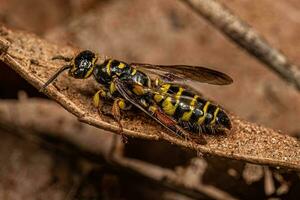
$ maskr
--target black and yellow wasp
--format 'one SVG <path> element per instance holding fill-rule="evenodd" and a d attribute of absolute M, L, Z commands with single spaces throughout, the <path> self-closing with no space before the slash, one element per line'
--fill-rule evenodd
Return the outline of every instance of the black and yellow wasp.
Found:
<path fill-rule="evenodd" d="M 136 63 L 128 64 L 124 62 L 112 59 L 107 59 L 101 62 L 97 55 L 89 50 L 85 50 L 72 58 L 61 56 L 57 56 L 52 59 L 62 59 L 68 63 L 61 68 L 44 84 L 41 90 L 43 90 L 52 82 L 56 79 L 62 71 L 69 70 L 69 76 L 79 79 L 84 79 L 93 76 L 100 86 L 93 99 L 94 105 L 101 110 L 102 98 L 114 100 L 112 108 L 112 114 L 121 126 L 120 120 L 121 120 L 120 110 L 128 110 L 132 104 L 172 132 L 181 137 L 191 139 L 200 139 L 203 143 L 202 133 L 220 133 L 231 129 L 231 122 L 228 116 L 221 107 L 205 99 L 195 91 L 189 87 L 189 81 L 195 81 L 218 85 L 225 85 L 233 82 L 229 76 L 223 73 L 203 67 L 196 66 L 176 65 L 156 65 Z"/>

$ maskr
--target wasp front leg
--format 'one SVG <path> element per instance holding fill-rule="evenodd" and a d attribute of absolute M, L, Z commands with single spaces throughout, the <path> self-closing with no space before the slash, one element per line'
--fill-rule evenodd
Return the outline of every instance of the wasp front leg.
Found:
<path fill-rule="evenodd" d="M 102 100 L 104 99 L 109 100 L 107 99 L 112 99 L 112 95 L 110 93 L 106 88 L 102 87 L 95 93 L 95 94 L 93 98 L 93 102 L 94 106 L 98 109 L 99 113 L 103 114 L 103 108 L 102 110 L 104 102 Z"/>

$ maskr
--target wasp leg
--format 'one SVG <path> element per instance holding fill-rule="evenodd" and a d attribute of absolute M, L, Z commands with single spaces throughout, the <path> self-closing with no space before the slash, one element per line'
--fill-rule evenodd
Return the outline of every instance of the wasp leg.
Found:
<path fill-rule="evenodd" d="M 121 98 L 116 98 L 114 101 L 112 108 L 112 112 L 113 116 L 119 125 L 119 132 L 122 136 L 123 142 L 127 143 L 127 139 L 123 134 L 123 126 L 121 122 L 121 110 L 129 110 L 131 108 L 131 104 L 126 103 L 126 100 Z"/>
<path fill-rule="evenodd" d="M 112 113 L 117 122 L 119 123 L 120 127 L 122 127 L 121 120 L 121 110 L 129 110 L 131 108 L 131 104 L 126 103 L 125 99 L 120 98 L 116 98 L 114 101 L 112 108 Z"/>
<path fill-rule="evenodd" d="M 121 121 L 121 114 L 120 110 L 127 110 L 131 108 L 131 104 L 126 104 L 124 99 L 120 98 L 116 98 L 115 100 L 108 90 L 104 88 L 100 88 L 95 94 L 93 98 L 93 102 L 94 106 L 98 108 L 99 115 L 100 114 L 108 115 L 110 116 L 112 115 L 119 125 L 120 130 L 119 131 L 122 136 L 123 141 L 126 142 L 127 140 L 127 138 L 122 134 L 123 130 L 123 127 Z M 111 113 L 109 113 L 103 112 L 103 104 L 104 102 L 100 100 L 103 99 L 114 99 L 114 103 L 113 104 Z"/>
<path fill-rule="evenodd" d="M 105 100 L 112 99 L 113 99 L 112 95 L 110 93 L 106 88 L 102 87 L 95 93 L 95 94 L 93 98 L 93 102 L 94 106 L 98 109 L 99 114 L 110 115 L 111 117 L 111 113 L 108 112 L 104 112 L 103 109 L 104 101 L 103 103 L 102 99 L 107 99 Z"/>
<path fill-rule="evenodd" d="M 103 104 L 103 102 L 99 99 L 103 98 L 106 98 L 107 96 L 107 90 L 106 92 L 104 88 L 100 88 L 95 94 L 93 97 L 93 103 L 96 108 L 102 108 Z"/>

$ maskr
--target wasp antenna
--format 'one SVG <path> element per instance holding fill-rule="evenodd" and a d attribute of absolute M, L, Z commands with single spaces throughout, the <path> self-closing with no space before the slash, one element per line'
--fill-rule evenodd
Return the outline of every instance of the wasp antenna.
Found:
<path fill-rule="evenodd" d="M 73 59 L 71 58 L 60 55 L 58 55 L 53 57 L 52 56 L 52 60 L 63 60 L 67 62 L 69 62 Z"/>
<path fill-rule="evenodd" d="M 73 66 L 69 65 L 65 65 L 57 71 L 45 84 L 41 87 L 39 91 L 41 92 L 44 91 L 47 86 L 51 83 L 64 71 L 71 68 Z"/>

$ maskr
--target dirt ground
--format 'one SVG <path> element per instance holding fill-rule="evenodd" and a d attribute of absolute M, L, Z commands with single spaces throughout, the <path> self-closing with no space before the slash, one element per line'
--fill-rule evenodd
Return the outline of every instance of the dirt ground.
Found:
<path fill-rule="evenodd" d="M 205 20 L 197 15 L 181 1 L 137 0 L 122 1 L 118 0 L 62 0 L 45 1 L 35 0 L 0 0 L 0 22 L 12 28 L 28 31 L 59 44 L 66 44 L 85 49 L 91 49 L 105 55 L 129 62 L 138 62 L 160 64 L 180 64 L 208 66 L 229 74 L 235 82 L 228 86 L 213 86 L 202 84 L 195 85 L 204 95 L 217 102 L 231 112 L 248 120 L 296 137 L 300 137 L 300 93 L 281 79 L 258 61 L 225 37 Z M 16 133 L 0 129 L 0 199 L 162 199 L 190 199 L 157 187 L 137 177 L 133 178 L 105 165 L 91 164 L 80 156 L 64 154 L 60 151 L 42 147 Z M 294 64 L 300 63 L 300 34 L 300 5 L 297 0 L 222 0 L 222 2 L 264 36 L 271 45 L 282 50 Z M 228 164 L 236 166 L 243 165 L 236 175 L 220 178 L 221 182 L 211 180 L 222 176 L 219 170 L 225 170 L 213 159 L 206 158 L 209 167 L 203 179 L 206 184 L 215 186 L 229 193 L 237 199 L 265 198 L 266 192 L 263 175 L 252 182 L 245 181 L 241 175 L 245 167 L 242 163 Z M 16 99 L 19 90 L 25 90 L 29 96 L 46 98 L 8 68 L 1 65 L 0 72 L 0 99 Z M 146 149 L 151 147 L 149 143 L 137 140 L 130 140 L 127 148 L 130 156 L 151 162 L 157 158 L 159 151 L 150 152 Z M 296 189 L 299 184 L 299 175 L 284 175 L 290 188 L 280 198 L 298 199 L 300 194 Z M 177 153 L 173 163 L 168 161 L 159 163 L 165 167 L 173 168 L 190 158 L 187 152 L 175 149 L 171 150 Z M 169 152 L 171 147 L 163 143 L 159 145 L 161 152 Z M 241 189 L 234 189 L 239 185 Z"/>

